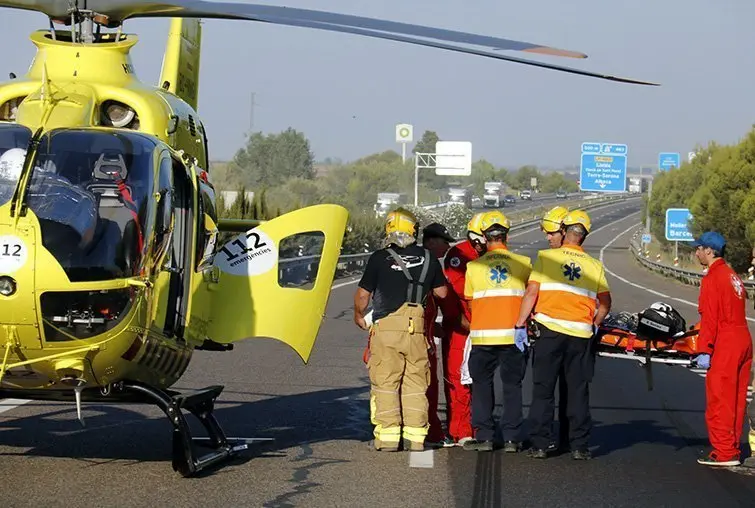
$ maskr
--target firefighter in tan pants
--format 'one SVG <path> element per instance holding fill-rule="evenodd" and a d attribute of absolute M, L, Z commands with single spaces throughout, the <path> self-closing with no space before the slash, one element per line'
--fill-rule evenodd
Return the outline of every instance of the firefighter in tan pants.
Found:
<path fill-rule="evenodd" d="M 404 450 L 423 450 L 428 428 L 428 401 L 426 393 L 431 380 L 428 353 L 429 344 L 425 332 L 424 319 L 426 298 L 431 291 L 438 298 L 445 298 L 447 294 L 446 281 L 438 260 L 427 250 L 416 244 L 419 226 L 416 217 L 409 211 L 400 208 L 387 215 L 385 229 L 386 235 L 385 248 L 376 251 L 370 257 L 355 295 L 354 321 L 362 329 L 370 329 L 369 355 L 368 366 L 371 384 L 371 419 L 374 426 L 374 449 L 385 451 L 398 451 L 403 438 Z M 373 326 L 369 328 L 364 318 L 371 296 L 373 300 Z"/>

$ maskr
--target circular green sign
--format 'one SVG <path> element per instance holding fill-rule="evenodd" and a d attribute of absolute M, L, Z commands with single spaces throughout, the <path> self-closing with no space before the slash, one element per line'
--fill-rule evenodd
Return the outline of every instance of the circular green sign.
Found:
<path fill-rule="evenodd" d="M 408 137 L 410 133 L 408 128 L 404 127 L 402 127 L 399 131 L 399 133 L 400 137 L 404 138 Z"/>

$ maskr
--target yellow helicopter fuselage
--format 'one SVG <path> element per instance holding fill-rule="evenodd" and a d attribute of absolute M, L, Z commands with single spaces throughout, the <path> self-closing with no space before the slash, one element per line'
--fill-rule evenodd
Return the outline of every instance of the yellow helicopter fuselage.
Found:
<path fill-rule="evenodd" d="M 28 155 L 11 197 L 0 204 L 0 278 L 12 279 L 13 294 L 0 296 L 0 392 L 20 391 L 19 398 L 78 387 L 107 389 L 112 383 L 127 379 L 164 390 L 176 382 L 186 370 L 195 348 L 225 350 L 230 342 L 253 337 L 277 338 L 290 345 L 307 361 L 323 316 L 347 218 L 344 208 L 325 204 L 290 213 L 242 234 L 218 252 L 217 234 L 224 229 L 215 209 L 215 191 L 208 174 L 208 144 L 205 129 L 196 112 L 201 29 L 198 20 L 176 20 L 172 23 L 159 88 L 138 81 L 129 52 L 137 41 L 136 36 L 111 33 L 98 35 L 94 43 L 71 42 L 71 32 L 42 30 L 31 35 L 38 52 L 26 76 L 0 85 L 0 139 L 33 138 L 23 147 Z M 58 194 L 38 192 L 41 164 L 52 161 L 66 182 L 74 182 L 77 195 L 91 194 L 98 207 L 98 218 L 114 230 L 113 250 L 131 249 L 127 269 L 109 276 L 97 275 L 102 267 L 79 262 L 96 252 L 95 240 L 66 245 L 66 235 L 54 237 L 50 219 L 42 217 Z M 278 264 L 282 240 L 309 231 L 323 235 L 318 278 L 307 288 L 291 288 L 281 284 Z M 120 155 L 111 148 L 104 160 L 95 146 L 126 147 Z M 114 179 L 106 185 L 87 173 L 93 160 L 94 176 L 106 174 Z M 122 175 L 139 173 L 142 180 L 134 183 Z M 76 142 L 87 148 L 75 151 Z M 224 256 L 217 264 L 215 254 Z"/>

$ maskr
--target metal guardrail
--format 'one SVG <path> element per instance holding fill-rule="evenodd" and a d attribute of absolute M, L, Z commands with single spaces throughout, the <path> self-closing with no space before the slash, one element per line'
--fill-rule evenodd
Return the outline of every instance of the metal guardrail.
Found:
<path fill-rule="evenodd" d="M 314 255 L 279 259 L 279 282 L 296 285 L 295 281 L 312 281 L 312 277 L 317 273 L 320 256 Z M 343 278 L 358 274 L 362 272 L 372 252 L 340 255 L 336 269 L 335 279 Z M 589 204 L 573 208 L 586 210 L 630 199 L 637 196 L 618 195 L 620 196 L 602 196 L 598 198 L 589 200 Z M 515 231 L 539 224 L 540 217 L 536 217 L 513 224 L 510 231 Z"/>
<path fill-rule="evenodd" d="M 643 254 L 641 244 L 642 224 L 637 224 L 637 231 L 634 232 L 630 242 L 630 250 L 637 261 L 644 267 L 652 271 L 675 279 L 688 285 L 699 286 L 702 278 L 705 274 L 703 271 L 696 271 L 688 270 L 672 266 L 649 259 Z M 755 297 L 755 281 L 743 278 L 744 285 L 751 298 Z"/>

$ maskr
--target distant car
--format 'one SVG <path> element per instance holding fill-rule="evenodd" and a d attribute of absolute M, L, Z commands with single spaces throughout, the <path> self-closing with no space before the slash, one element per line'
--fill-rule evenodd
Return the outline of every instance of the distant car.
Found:
<path fill-rule="evenodd" d="M 567 198 L 568 196 L 567 192 L 566 191 L 558 190 L 560 191 L 556 192 L 556 198 L 563 199 Z"/>
<path fill-rule="evenodd" d="M 504 196 L 504 203 L 516 203 L 516 197 L 513 195 L 509 194 Z"/>
<path fill-rule="evenodd" d="M 523 190 L 520 195 L 521 199 L 524 200 L 532 200 L 532 196 L 531 191 L 525 190 Z"/>

